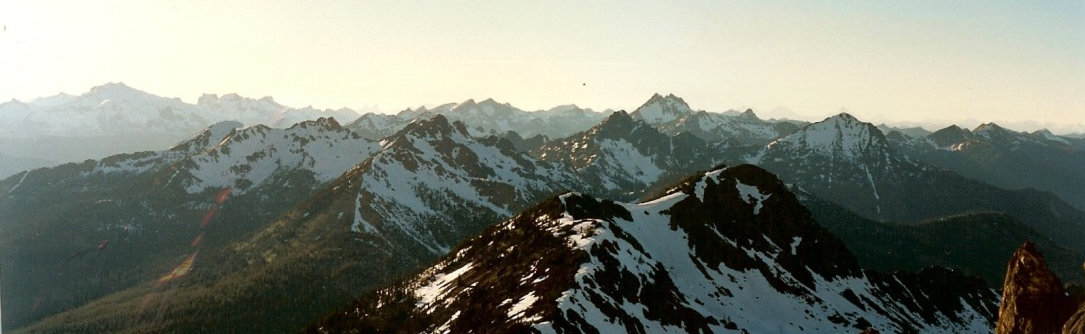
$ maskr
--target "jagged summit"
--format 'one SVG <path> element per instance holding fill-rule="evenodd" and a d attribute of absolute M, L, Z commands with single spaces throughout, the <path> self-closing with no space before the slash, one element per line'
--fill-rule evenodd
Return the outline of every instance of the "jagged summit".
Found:
<path fill-rule="evenodd" d="M 322 130 L 341 130 L 342 127 L 338 121 L 333 117 L 320 117 L 315 120 L 308 120 L 297 123 L 289 127 L 288 130 L 298 128 L 303 129 L 314 128 Z"/>
<path fill-rule="evenodd" d="M 595 125 L 610 113 L 596 112 L 589 109 L 581 109 L 573 105 L 555 107 L 549 110 L 527 111 L 518 108 L 508 103 L 501 103 L 491 98 L 480 101 L 471 99 L 458 103 L 449 103 L 430 108 L 424 106 L 413 109 L 409 108 L 399 112 L 394 118 L 388 117 L 379 120 L 372 116 L 362 116 L 373 120 L 364 122 L 356 122 L 354 129 L 371 138 L 387 135 L 387 130 L 380 127 L 405 125 L 413 119 L 427 117 L 434 114 L 441 114 L 453 121 L 461 121 L 468 125 L 472 135 L 480 138 L 490 135 L 502 135 L 509 131 L 514 131 L 526 138 L 542 135 L 552 138 L 566 137 Z"/>
<path fill-rule="evenodd" d="M 683 99 L 672 94 L 664 96 L 657 93 L 630 114 L 635 118 L 642 119 L 651 124 L 656 124 L 670 122 L 684 115 L 694 113 L 689 106 Z"/>
<path fill-rule="evenodd" d="M 569 165 L 596 188 L 615 192 L 626 189 L 620 193 L 606 193 L 608 197 L 626 199 L 633 198 L 662 179 L 681 177 L 693 171 L 709 167 L 717 162 L 703 153 L 709 150 L 703 140 L 693 136 L 670 136 L 661 132 L 641 119 L 636 119 L 622 110 L 610 115 L 602 122 L 588 130 L 562 139 L 551 141 L 532 151 L 534 155 L 545 161 L 561 162 Z"/>
<path fill-rule="evenodd" d="M 1003 293 L 999 313 L 999 318 L 996 329 L 996 334 L 1027 333 L 1058 333 L 1077 308 L 1073 300 L 1066 295 L 1062 283 L 1050 270 L 1043 256 L 1031 242 L 1025 242 L 1014 253 L 1009 262 L 1003 286 Z"/>
<path fill-rule="evenodd" d="M 414 119 L 396 134 L 403 135 L 421 137 L 440 138 L 449 137 L 458 134 L 464 136 L 471 136 L 463 123 L 458 121 L 450 123 L 449 118 L 441 114 L 434 114 L 427 117 Z"/>
<path fill-rule="evenodd" d="M 600 123 L 592 128 L 591 132 L 597 133 L 601 136 L 606 137 L 616 137 L 628 135 L 632 131 L 639 125 L 643 126 L 647 125 L 643 121 L 635 119 L 624 111 L 617 111 L 609 116 Z"/>
<path fill-rule="evenodd" d="M 755 121 L 760 119 L 752 109 L 748 109 L 738 115 L 737 117 L 744 120 L 751 120 Z"/>

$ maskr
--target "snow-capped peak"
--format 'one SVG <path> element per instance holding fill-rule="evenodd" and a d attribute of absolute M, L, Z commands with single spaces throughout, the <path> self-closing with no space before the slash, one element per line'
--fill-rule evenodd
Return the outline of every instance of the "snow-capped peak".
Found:
<path fill-rule="evenodd" d="M 684 115 L 692 114 L 693 112 L 689 106 L 683 99 L 672 94 L 664 96 L 656 93 L 647 101 L 641 106 L 636 109 L 631 115 L 635 118 L 642 119 L 651 124 L 658 124 L 672 121 Z"/>
<path fill-rule="evenodd" d="M 161 97 L 132 88 L 121 82 L 109 83 L 94 87 L 86 94 L 83 95 L 84 98 L 89 98 L 98 101 L 110 100 L 117 101 L 132 101 L 158 99 L 166 99 Z"/>
<path fill-rule="evenodd" d="M 822 121 L 805 126 L 795 133 L 770 143 L 769 148 L 786 142 L 789 147 L 802 148 L 834 155 L 838 153 L 844 157 L 851 158 L 872 154 L 880 155 L 884 153 L 888 145 L 883 133 L 874 125 L 860 121 L 848 113 L 840 113 Z"/>

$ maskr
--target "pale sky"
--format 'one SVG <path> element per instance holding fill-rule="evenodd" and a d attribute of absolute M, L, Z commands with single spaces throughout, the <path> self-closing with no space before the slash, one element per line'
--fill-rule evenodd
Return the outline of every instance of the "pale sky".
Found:
<path fill-rule="evenodd" d="M 0 101 L 23 100 L 65 92 L 77 95 L 105 82 L 121 82 L 150 93 L 194 102 L 201 93 L 236 93 L 251 97 L 272 96 L 286 106 L 328 108 L 377 106 L 386 113 L 410 107 L 491 97 L 531 111 L 571 103 L 598 109 L 633 109 L 655 92 L 680 95 L 695 108 L 711 111 L 750 107 L 764 115 L 781 106 L 814 120 L 844 109 L 866 121 L 994 121 L 1002 123 L 1034 122 L 1059 126 L 1085 123 L 1085 1 L 742 1 L 199 1 L 0 1 Z"/>

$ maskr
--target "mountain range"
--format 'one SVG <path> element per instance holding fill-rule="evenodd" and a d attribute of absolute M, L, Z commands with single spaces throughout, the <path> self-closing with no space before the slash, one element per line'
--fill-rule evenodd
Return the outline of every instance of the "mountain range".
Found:
<path fill-rule="evenodd" d="M 292 108 L 277 103 L 270 97 L 251 99 L 232 94 L 220 96 L 209 94 L 202 95 L 194 105 L 175 98 L 165 98 L 138 90 L 121 83 L 110 83 L 95 87 L 83 94 L 76 96 L 63 93 L 26 102 L 14 100 L 0 104 L 0 153 L 19 160 L 20 164 L 0 164 L 0 177 L 6 177 L 24 169 L 99 158 L 115 154 L 168 148 L 206 127 L 221 121 L 234 121 L 249 125 L 262 124 L 271 127 L 287 127 L 302 121 L 328 117 L 351 121 L 359 115 L 350 109 L 330 110 L 318 110 L 311 108 Z"/>
<path fill-rule="evenodd" d="M 316 324 L 311 331 L 332 333 L 363 332 L 464 332 L 482 328 L 496 332 L 583 333 L 620 332 L 856 332 L 871 328 L 889 332 L 976 332 L 992 328 L 997 297 L 980 281 L 943 268 L 933 268 L 914 274 L 885 274 L 861 269 L 844 244 L 818 225 L 781 182 L 771 174 L 756 167 L 745 165 L 697 174 L 656 199 L 638 203 L 619 203 L 572 192 L 554 197 L 462 244 L 444 259 L 419 274 L 363 299 L 352 309 Z"/>
<path fill-rule="evenodd" d="M 1070 186 L 1082 169 L 1080 140 L 1041 132 L 1027 134 L 1001 129 L 926 132 L 873 125 L 843 113 L 815 123 L 759 119 L 752 111 L 719 113 L 696 111 L 675 95 L 654 95 L 634 111 L 595 112 L 570 105 L 533 113 L 487 99 L 342 120 L 314 110 L 285 113 L 278 123 L 257 120 L 276 105 L 271 99 L 204 96 L 196 107 L 113 84 L 91 90 L 117 95 L 117 110 L 203 113 L 210 109 L 237 119 L 212 122 L 159 149 L 17 172 L 0 181 L 0 259 L 4 264 L 4 327 L 29 332 L 109 331 L 114 332 L 256 332 L 358 328 L 441 331 L 490 326 L 494 328 L 589 331 L 593 328 L 650 331 L 684 328 L 761 331 L 793 330 L 968 331 L 994 328 L 998 298 L 989 288 L 1001 284 L 1013 248 L 1029 239 L 1048 256 L 1055 274 L 1068 283 L 1081 280 L 1085 218 Z M 61 110 L 93 99 L 67 96 L 37 101 L 36 113 Z M 1011 162 L 1027 158 L 1035 169 L 1017 179 L 987 161 Z M 769 321 L 762 305 L 787 310 L 786 321 Z M 109 114 L 93 107 L 82 116 Z"/>

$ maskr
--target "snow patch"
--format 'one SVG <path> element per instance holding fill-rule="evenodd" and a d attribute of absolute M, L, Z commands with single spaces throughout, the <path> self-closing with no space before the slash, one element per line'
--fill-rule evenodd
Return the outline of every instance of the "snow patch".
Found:
<path fill-rule="evenodd" d="M 507 313 L 508 317 L 513 320 L 524 317 L 523 313 L 535 303 L 538 299 L 538 297 L 534 295 L 534 292 L 532 292 L 522 297 L 511 307 Z M 530 321 L 533 319 L 524 319 L 524 321 Z"/>
<path fill-rule="evenodd" d="M 30 173 L 31 171 L 28 170 L 24 172 L 22 176 L 16 184 L 10 188 L 8 192 L 9 194 L 16 190 L 23 182 Z"/>
<path fill-rule="evenodd" d="M 440 298 L 448 293 L 447 289 L 450 283 L 468 271 L 473 267 L 473 263 L 468 263 L 449 273 L 435 276 L 429 284 L 417 288 L 414 292 L 415 297 L 418 298 L 417 306 L 424 308 L 432 305 L 439 300 L 447 303 L 452 301 L 446 299 Z"/>
<path fill-rule="evenodd" d="M 748 185 L 744 184 L 736 179 L 736 188 L 738 191 L 741 199 L 747 203 L 754 205 L 753 212 L 755 215 L 759 214 L 762 207 L 762 202 L 771 197 L 772 194 L 762 194 L 757 186 Z"/>

